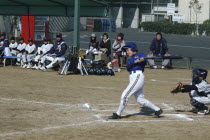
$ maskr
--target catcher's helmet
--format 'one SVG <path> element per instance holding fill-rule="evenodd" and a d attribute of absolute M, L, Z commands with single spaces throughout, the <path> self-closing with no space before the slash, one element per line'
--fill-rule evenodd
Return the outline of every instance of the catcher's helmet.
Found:
<path fill-rule="evenodd" d="M 204 81 L 207 77 L 208 71 L 203 69 L 195 68 L 194 68 L 192 72 L 192 84 L 194 85 L 199 83 L 202 81 L 198 78 L 200 77 L 203 77 Z"/>
<path fill-rule="evenodd" d="M 208 71 L 204 69 L 194 68 L 192 73 L 193 73 L 194 76 L 203 77 L 203 79 L 206 79 L 208 74 Z"/>

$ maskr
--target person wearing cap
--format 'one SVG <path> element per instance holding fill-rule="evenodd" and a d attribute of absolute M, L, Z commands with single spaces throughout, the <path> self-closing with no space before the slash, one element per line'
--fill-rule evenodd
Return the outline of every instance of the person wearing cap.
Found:
<path fill-rule="evenodd" d="M 108 119 L 120 119 L 122 118 L 121 115 L 122 112 L 125 108 L 128 102 L 129 98 L 133 95 L 135 95 L 135 97 L 138 103 L 143 106 L 151 109 L 154 110 L 154 117 L 159 118 L 160 114 L 163 112 L 160 108 L 156 106 L 148 100 L 144 98 L 143 90 L 144 82 L 144 74 L 145 60 L 146 54 L 142 53 L 138 53 L 138 50 L 136 44 L 133 42 L 127 42 L 125 46 L 122 49 L 122 51 L 126 51 L 128 56 L 130 57 L 127 62 L 127 67 L 126 65 L 127 70 L 130 74 L 129 80 L 129 84 L 122 94 L 119 107 L 116 113 L 113 113 L 113 115 L 108 117 L 110 118 Z"/>
<path fill-rule="evenodd" d="M 35 56 L 36 50 L 36 46 L 37 45 L 33 44 L 33 39 L 29 39 L 28 42 L 28 43 L 25 49 L 25 55 L 22 55 L 22 60 L 24 64 L 23 68 L 27 68 L 27 69 L 31 68 L 31 64 L 32 58 L 36 57 Z"/>
<path fill-rule="evenodd" d="M 15 40 L 15 37 L 11 37 L 10 40 L 10 45 L 9 46 L 11 53 L 12 56 L 16 56 L 16 53 L 18 44 Z"/>
<path fill-rule="evenodd" d="M 124 35 L 123 33 L 119 33 L 117 36 L 117 38 L 114 42 L 112 46 L 113 52 L 113 57 L 116 59 L 118 59 L 119 66 L 120 64 L 120 58 L 125 55 L 125 52 L 122 51 L 122 47 L 125 46 Z"/>
<path fill-rule="evenodd" d="M 0 33 L 0 64 L 3 59 L 4 54 L 5 56 L 4 52 L 5 48 L 8 48 L 9 46 L 9 42 L 7 38 L 6 40 L 6 34 L 7 33 L 4 32 Z"/>
<path fill-rule="evenodd" d="M 51 61 L 51 63 L 45 67 L 41 67 L 43 68 L 40 70 L 47 71 L 45 70 L 55 67 L 53 66 L 59 62 L 61 62 L 65 61 L 65 57 L 64 56 L 67 49 L 67 45 L 65 41 L 63 40 L 62 35 L 61 33 L 57 33 L 56 36 L 56 41 L 53 45 L 53 47 L 45 54 L 47 54 L 46 59 L 49 59 L 47 60 Z"/>
<path fill-rule="evenodd" d="M 37 69 L 43 69 L 46 58 L 47 53 L 50 51 L 53 46 L 54 45 L 50 44 L 50 40 L 47 38 L 45 36 L 43 40 L 44 44 L 40 47 L 38 47 L 38 53 L 34 60 L 34 66 L 31 68 L 35 69 L 39 70 Z M 39 59 L 41 59 L 41 62 L 39 66 L 38 65 Z"/>
<path fill-rule="evenodd" d="M 159 56 L 162 57 L 167 56 L 171 56 L 168 51 L 167 42 L 165 38 L 164 39 L 162 35 L 159 31 L 156 35 L 156 38 L 154 38 L 150 46 L 150 51 L 148 55 L 146 56 L 151 57 L 155 57 Z M 155 63 L 154 59 L 148 59 L 148 63 L 150 64 L 150 68 L 153 69 L 157 69 L 157 67 Z M 170 60 L 168 59 L 164 59 L 162 63 L 162 67 L 160 68 L 165 69 L 166 69 L 168 65 Z"/>
<path fill-rule="evenodd" d="M 16 51 L 17 57 L 22 57 L 22 55 L 26 55 L 25 54 L 26 43 L 24 43 L 24 39 L 22 36 L 19 40 L 19 44 Z M 21 60 L 22 59 L 18 58 L 17 61 L 16 65 L 20 65 Z"/>
<path fill-rule="evenodd" d="M 93 33 L 92 33 L 90 38 L 89 47 L 87 51 L 86 52 L 87 58 L 90 59 L 94 59 L 94 52 L 100 51 L 99 50 L 99 41 L 98 43 L 97 38 L 95 34 Z"/>

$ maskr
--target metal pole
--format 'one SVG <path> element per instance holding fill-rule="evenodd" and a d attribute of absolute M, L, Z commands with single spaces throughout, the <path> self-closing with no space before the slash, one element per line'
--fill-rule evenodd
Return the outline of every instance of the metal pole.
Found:
<path fill-rule="evenodd" d="M 159 10 L 158 12 L 159 8 L 159 0 L 157 0 L 157 21 L 159 21 Z"/>
<path fill-rule="evenodd" d="M 74 47 L 73 45 L 74 50 L 74 54 L 78 53 L 80 45 L 80 37 L 79 33 L 80 27 L 80 0 L 73 0 L 75 1 L 74 4 L 75 4 L 74 7 Z"/>
<path fill-rule="evenodd" d="M 152 19 L 153 9 L 153 0 L 151 0 L 151 21 L 152 23 Z"/>
<path fill-rule="evenodd" d="M 112 41 L 113 43 L 112 38 L 112 19 L 111 10 L 111 6 L 109 6 L 109 13 L 110 27 L 110 31 L 109 29 L 110 34 L 109 39 L 110 39 L 110 43 L 111 47 L 110 45 L 111 49 L 110 47 L 111 51 L 111 61 L 113 58 L 112 52 L 113 54 L 112 47 Z"/>

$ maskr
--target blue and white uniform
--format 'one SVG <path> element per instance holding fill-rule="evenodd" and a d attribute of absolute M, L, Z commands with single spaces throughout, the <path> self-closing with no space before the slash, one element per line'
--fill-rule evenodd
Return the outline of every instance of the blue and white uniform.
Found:
<path fill-rule="evenodd" d="M 18 43 L 16 42 L 12 43 L 10 43 L 9 47 L 11 51 L 11 55 L 14 56 L 16 56 L 16 54 Z"/>
<path fill-rule="evenodd" d="M 129 79 L 129 83 L 127 87 L 123 92 L 121 98 L 120 105 L 117 112 L 115 113 L 120 116 L 122 112 L 125 108 L 128 102 L 129 98 L 133 95 L 134 95 L 136 99 L 139 104 L 151 109 L 155 111 L 159 111 L 160 109 L 160 108 L 156 106 L 152 103 L 146 99 L 145 100 L 143 92 L 144 80 L 144 73 L 145 62 L 142 62 L 134 63 L 134 61 L 143 57 L 145 57 L 147 56 L 143 53 L 137 53 L 131 57 L 127 62 L 127 69 L 130 74 Z"/>
<path fill-rule="evenodd" d="M 23 68 L 27 68 L 25 67 L 30 68 L 31 68 L 31 62 L 34 57 L 35 57 L 36 51 L 36 45 L 35 44 L 29 45 L 31 44 L 28 44 L 25 49 L 25 55 L 22 55 L 22 60 L 24 63 L 24 64 Z"/>
<path fill-rule="evenodd" d="M 25 51 L 26 45 L 25 43 L 20 43 L 17 48 L 17 52 L 19 52 L 17 55 L 17 57 L 21 57 L 23 56 L 21 55 L 25 55 Z M 17 61 L 20 62 L 21 61 L 20 58 L 18 58 Z"/>
<path fill-rule="evenodd" d="M 58 62 L 65 61 L 65 57 L 64 56 L 67 49 L 67 44 L 63 41 L 65 40 L 60 40 L 62 41 L 56 41 L 53 46 L 48 53 L 47 51 L 46 54 L 50 53 L 50 55 L 47 55 L 46 58 L 47 59 L 50 61 L 51 61 L 51 63 L 45 67 L 48 69 L 52 68 L 54 64 Z M 57 58 L 54 58 L 55 57 Z"/>

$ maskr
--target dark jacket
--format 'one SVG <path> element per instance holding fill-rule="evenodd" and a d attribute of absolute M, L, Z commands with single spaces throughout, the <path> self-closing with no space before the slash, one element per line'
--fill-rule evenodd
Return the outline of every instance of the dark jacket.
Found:
<path fill-rule="evenodd" d="M 63 41 L 65 40 L 60 40 L 62 41 L 56 41 L 51 49 L 48 53 L 55 54 L 56 54 L 56 57 L 60 57 L 64 55 L 67 49 L 67 44 Z"/>
<path fill-rule="evenodd" d="M 107 50 L 106 54 L 107 54 L 108 57 L 111 53 L 111 43 L 109 39 L 106 43 L 102 40 L 100 43 L 100 48 L 106 48 Z"/>
<path fill-rule="evenodd" d="M 6 39 L 0 39 L 0 42 L 4 43 L 2 44 L 4 45 L 0 47 L 0 51 L 2 51 L 6 48 L 4 47 L 9 47 L 9 41 Z"/>
<path fill-rule="evenodd" d="M 89 50 L 91 46 L 94 48 L 98 49 L 99 45 L 99 42 L 95 40 L 93 41 L 94 40 L 90 40 L 89 46 Z"/>
<path fill-rule="evenodd" d="M 164 56 L 168 50 L 167 43 L 166 39 L 162 38 L 159 42 L 156 38 L 154 39 L 153 40 L 150 47 L 150 51 L 154 52 L 153 53 L 153 55 L 158 56 L 160 54 L 162 56 Z"/>

